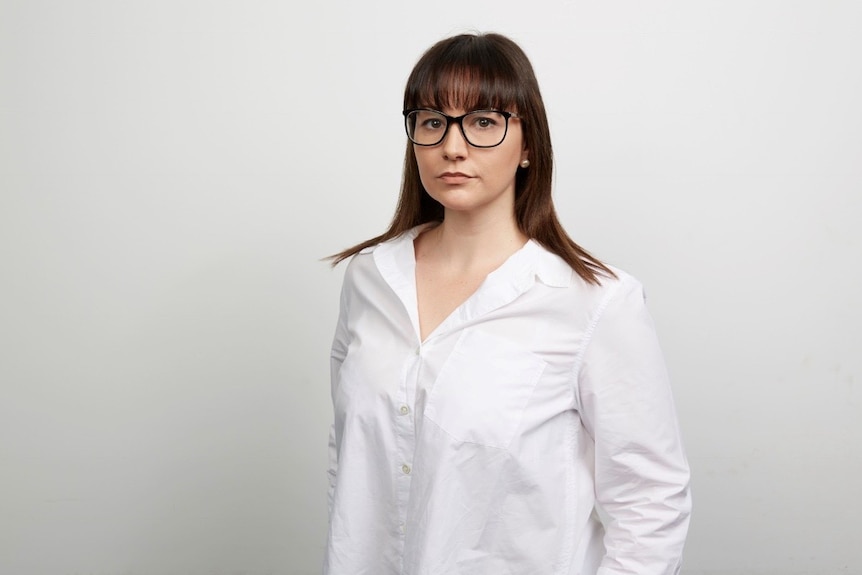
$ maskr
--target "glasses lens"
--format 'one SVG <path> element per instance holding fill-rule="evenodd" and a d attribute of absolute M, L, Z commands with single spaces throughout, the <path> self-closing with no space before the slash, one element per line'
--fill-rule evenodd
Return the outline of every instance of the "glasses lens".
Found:
<path fill-rule="evenodd" d="M 436 112 L 428 110 L 417 110 L 409 113 L 405 119 L 407 131 L 408 135 L 412 141 L 420 145 L 434 145 L 441 141 L 446 131 L 447 123 L 445 116 Z"/>
<path fill-rule="evenodd" d="M 502 142 L 505 137 L 507 129 L 507 123 L 506 118 L 503 114 L 493 111 L 477 111 L 466 115 L 463 119 L 462 123 L 465 135 L 469 143 L 475 146 L 486 147 L 496 146 Z"/>
<path fill-rule="evenodd" d="M 504 114 L 494 111 L 475 111 L 464 116 L 461 123 L 464 135 L 468 143 L 477 147 L 491 147 L 499 145 L 505 138 L 507 130 L 507 118 Z M 408 113 L 405 117 L 405 124 L 409 138 L 416 144 L 428 146 L 436 145 L 442 141 L 447 131 L 448 121 L 443 114 L 430 110 L 415 110 Z"/>

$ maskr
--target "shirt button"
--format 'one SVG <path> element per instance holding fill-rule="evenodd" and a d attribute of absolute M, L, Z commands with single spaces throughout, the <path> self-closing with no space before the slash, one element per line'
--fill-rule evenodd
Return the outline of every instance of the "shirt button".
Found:
<path fill-rule="evenodd" d="M 415 349 L 415 355 L 420 356 L 421 354 L 422 349 L 421 346 L 417 346 Z"/>
<path fill-rule="evenodd" d="M 405 530 L 405 525 L 404 523 L 400 523 L 399 525 L 399 529 L 402 535 L 403 533 L 404 535 L 406 528 Z"/>
<path fill-rule="evenodd" d="M 410 466 L 406 464 L 404 464 L 400 467 L 402 471 L 405 475 L 410 474 L 411 470 Z"/>
<path fill-rule="evenodd" d="M 407 415 L 409 412 L 409 407 L 406 405 L 402 405 L 400 408 L 400 414 L 403 415 Z"/>

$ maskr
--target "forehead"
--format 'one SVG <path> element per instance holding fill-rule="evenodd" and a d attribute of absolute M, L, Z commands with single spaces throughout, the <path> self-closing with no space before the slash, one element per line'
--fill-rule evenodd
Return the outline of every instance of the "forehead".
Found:
<path fill-rule="evenodd" d="M 426 107 L 442 110 L 459 110 L 466 111 L 491 108 L 500 109 L 509 109 L 515 107 L 517 100 L 517 87 L 497 75 L 490 75 L 474 68 L 464 67 L 449 67 L 421 75 L 405 95 L 405 103 L 407 107 Z"/>

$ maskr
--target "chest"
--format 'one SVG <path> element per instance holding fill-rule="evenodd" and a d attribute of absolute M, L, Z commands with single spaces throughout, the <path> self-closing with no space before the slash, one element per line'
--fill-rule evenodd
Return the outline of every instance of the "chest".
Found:
<path fill-rule="evenodd" d="M 445 436 L 456 441 L 500 448 L 509 446 L 521 425 L 540 426 L 573 407 L 572 356 L 553 354 L 565 334 L 559 331 L 551 338 L 540 323 L 509 308 L 508 313 L 493 312 L 463 329 L 440 330 L 419 346 L 412 340 L 393 339 L 380 333 L 363 333 L 351 339 L 346 358 L 337 374 L 335 402 L 336 418 L 363 428 L 378 430 L 384 437 L 397 436 L 400 429 L 416 426 L 412 434 L 444 432 Z"/>
<path fill-rule="evenodd" d="M 468 271 L 456 271 L 448 270 L 443 267 L 429 263 L 419 262 L 416 267 L 416 283 L 417 305 L 421 340 L 425 341 L 432 332 L 450 315 L 476 292 L 492 269 L 479 269 Z"/>

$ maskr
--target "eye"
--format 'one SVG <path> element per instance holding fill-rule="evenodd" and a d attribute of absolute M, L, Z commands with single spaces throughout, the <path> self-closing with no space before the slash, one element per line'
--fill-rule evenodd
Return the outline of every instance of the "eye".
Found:
<path fill-rule="evenodd" d="M 427 133 L 431 133 L 445 130 L 446 126 L 446 119 L 438 113 L 428 110 L 419 110 L 412 113 L 411 116 L 416 130 L 420 130 Z"/>
<path fill-rule="evenodd" d="M 470 124 L 471 128 L 483 130 L 492 129 L 500 125 L 499 119 L 497 118 L 497 114 L 492 114 L 485 113 L 481 114 L 478 114 L 470 118 Z"/>

